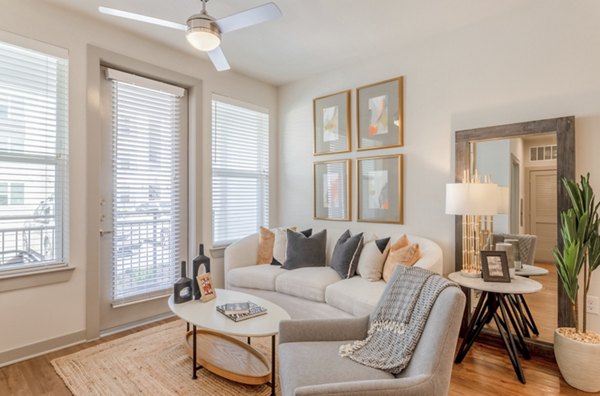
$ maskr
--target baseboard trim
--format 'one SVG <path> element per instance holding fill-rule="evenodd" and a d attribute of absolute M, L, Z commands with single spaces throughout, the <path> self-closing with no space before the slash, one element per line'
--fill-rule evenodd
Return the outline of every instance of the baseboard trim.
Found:
<path fill-rule="evenodd" d="M 109 329 L 103 330 L 100 333 L 100 338 L 108 336 L 115 334 L 138 327 L 172 317 L 176 316 L 170 311 L 168 312 L 137 321 L 114 327 Z"/>
<path fill-rule="evenodd" d="M 48 353 L 85 342 L 86 333 L 85 329 L 80 331 L 49 339 L 35 343 L 5 351 L 0 353 L 0 367 L 9 365 Z"/>

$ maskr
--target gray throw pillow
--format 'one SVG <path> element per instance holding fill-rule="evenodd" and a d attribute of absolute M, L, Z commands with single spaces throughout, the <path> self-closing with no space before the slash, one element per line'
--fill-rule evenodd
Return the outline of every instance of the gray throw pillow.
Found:
<path fill-rule="evenodd" d="M 352 236 L 349 230 L 346 230 L 339 238 L 334 249 L 330 264 L 330 267 L 336 271 L 344 280 L 355 275 L 359 257 L 362 248 L 363 232 Z"/>
<path fill-rule="evenodd" d="M 299 232 L 308 238 L 312 235 L 312 229 L 313 228 L 301 231 Z M 282 265 L 278 260 L 273 257 L 271 264 L 271 265 L 278 266 L 282 266 Z M 287 244 L 286 246 L 286 251 L 287 249 Z"/>
<path fill-rule="evenodd" d="M 306 267 L 312 267 L 325 266 L 326 262 L 326 250 L 327 234 L 325 230 L 308 237 L 301 233 L 295 232 L 287 229 L 287 243 L 286 260 L 281 268 L 289 270 Z"/>

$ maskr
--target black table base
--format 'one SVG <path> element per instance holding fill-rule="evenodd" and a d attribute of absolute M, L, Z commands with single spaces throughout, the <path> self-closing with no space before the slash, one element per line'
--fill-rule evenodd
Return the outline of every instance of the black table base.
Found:
<path fill-rule="evenodd" d="M 522 323 L 524 316 L 521 316 L 511 300 L 514 296 L 510 294 L 495 293 L 483 291 L 468 326 L 466 334 L 455 358 L 455 363 L 461 363 L 475 341 L 479 336 L 484 326 L 494 320 L 508 354 L 509 358 L 517 376 L 520 381 L 525 385 L 526 380 L 520 363 L 518 354 L 520 352 L 525 359 L 532 359 L 525 343 L 522 328 L 527 325 Z M 511 328 L 514 330 L 514 337 Z"/>

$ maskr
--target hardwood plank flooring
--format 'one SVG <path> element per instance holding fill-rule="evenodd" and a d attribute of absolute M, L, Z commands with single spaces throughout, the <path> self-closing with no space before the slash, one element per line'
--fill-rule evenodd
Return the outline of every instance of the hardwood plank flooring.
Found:
<path fill-rule="evenodd" d="M 514 396 L 562 395 L 571 396 L 592 395 L 572 388 L 561 379 L 556 363 L 535 356 L 529 361 L 521 360 L 527 381 L 526 385 L 521 384 L 516 377 L 505 351 L 501 349 L 476 343 L 462 363 L 454 366 L 450 390 L 452 396 L 474 395 L 481 396 L 497 396 L 501 395 Z M 46 395 L 67 396 L 71 394 L 50 363 L 52 359 L 73 353 L 86 348 L 116 339 L 175 319 L 167 319 L 114 335 L 108 336 L 103 339 L 67 348 L 8 366 L 0 368 L 0 396 L 37 396 Z"/>

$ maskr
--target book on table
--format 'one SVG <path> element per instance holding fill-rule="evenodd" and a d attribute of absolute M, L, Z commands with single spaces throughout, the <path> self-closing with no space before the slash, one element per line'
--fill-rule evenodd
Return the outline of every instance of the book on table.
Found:
<path fill-rule="evenodd" d="M 248 301 L 247 302 L 229 303 L 224 304 L 216 307 L 217 311 L 224 315 L 230 319 L 236 322 L 248 319 L 265 314 L 267 313 L 267 309 L 252 302 Z"/>

